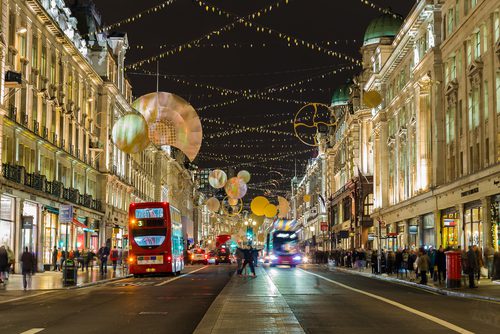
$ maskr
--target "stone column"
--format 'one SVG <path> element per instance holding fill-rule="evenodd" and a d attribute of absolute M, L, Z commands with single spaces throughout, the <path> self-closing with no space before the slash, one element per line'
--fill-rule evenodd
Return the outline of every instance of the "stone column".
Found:
<path fill-rule="evenodd" d="M 460 246 L 465 250 L 466 248 L 465 235 L 464 231 L 465 221 L 464 222 L 465 214 L 464 205 L 462 204 L 457 204 L 456 206 L 455 204 L 455 208 L 459 213 L 459 219 L 458 234 L 459 246 Z"/>
<path fill-rule="evenodd" d="M 493 243 L 492 232 L 491 233 L 492 225 L 491 208 L 492 204 L 491 201 L 491 197 L 485 197 L 481 199 L 482 213 L 482 226 L 483 238 L 481 248 L 482 246 L 483 250 L 487 247 L 492 247 Z"/>

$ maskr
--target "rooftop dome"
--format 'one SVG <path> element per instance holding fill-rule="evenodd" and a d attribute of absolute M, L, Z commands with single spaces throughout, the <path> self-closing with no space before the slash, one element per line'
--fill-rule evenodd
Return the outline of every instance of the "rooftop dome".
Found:
<path fill-rule="evenodd" d="M 395 37 L 398 33 L 400 29 L 403 22 L 402 16 L 386 13 L 371 21 L 367 28 L 365 32 L 363 45 L 367 45 L 380 42 L 380 38 L 387 37 Z"/>
<path fill-rule="evenodd" d="M 347 105 L 350 99 L 350 89 L 349 85 L 342 85 L 335 89 L 332 96 L 331 105 L 333 107 L 341 105 Z"/>

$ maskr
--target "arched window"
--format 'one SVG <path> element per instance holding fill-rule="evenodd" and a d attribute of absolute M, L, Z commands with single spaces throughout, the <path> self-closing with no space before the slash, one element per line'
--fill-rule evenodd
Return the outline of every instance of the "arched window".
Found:
<path fill-rule="evenodd" d="M 369 193 L 365 198 L 363 202 L 363 212 L 365 216 L 368 216 L 372 214 L 373 212 L 373 203 L 374 205 L 373 196 L 374 198 L 373 193 Z"/>

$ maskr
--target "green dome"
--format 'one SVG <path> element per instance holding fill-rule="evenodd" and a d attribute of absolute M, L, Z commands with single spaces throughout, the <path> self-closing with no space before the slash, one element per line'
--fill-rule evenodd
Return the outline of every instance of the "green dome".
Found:
<path fill-rule="evenodd" d="M 331 104 L 332 107 L 341 105 L 345 105 L 349 102 L 350 98 L 350 89 L 349 85 L 343 85 L 334 90 L 332 97 Z"/>
<path fill-rule="evenodd" d="M 395 37 L 398 33 L 400 29 L 403 22 L 403 18 L 397 15 L 386 13 L 381 16 L 371 21 L 367 28 L 365 32 L 364 39 L 364 45 L 367 45 L 380 42 L 380 38 L 387 37 Z"/>

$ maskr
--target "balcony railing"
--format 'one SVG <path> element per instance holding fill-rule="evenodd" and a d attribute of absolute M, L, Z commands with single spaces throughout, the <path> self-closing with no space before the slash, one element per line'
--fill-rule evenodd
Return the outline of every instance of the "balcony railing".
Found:
<path fill-rule="evenodd" d="M 103 211 L 101 201 L 93 198 L 91 194 L 80 194 L 79 190 L 71 187 L 65 188 L 62 182 L 56 181 L 47 181 L 46 177 L 47 176 L 35 173 L 27 173 L 23 165 L 22 166 L 5 163 L 2 166 L 2 176 L 6 179 L 46 193 L 55 197 L 64 199 L 75 204 L 79 205 L 98 211 Z"/>

